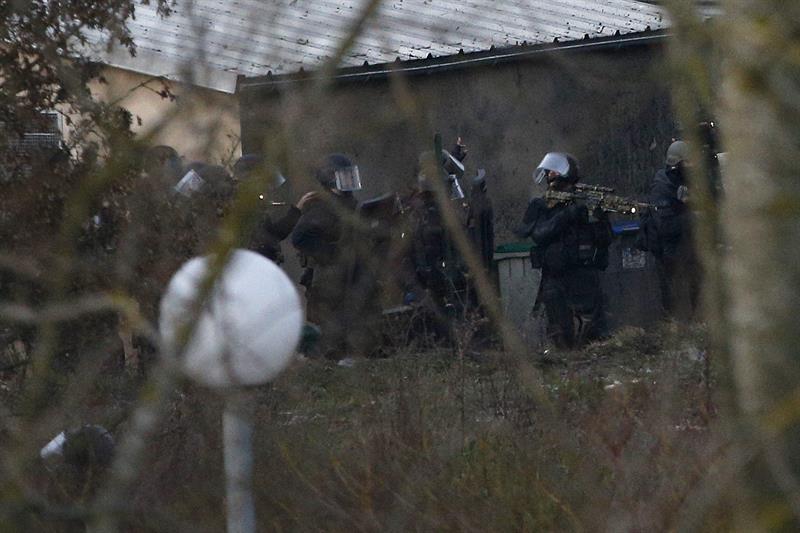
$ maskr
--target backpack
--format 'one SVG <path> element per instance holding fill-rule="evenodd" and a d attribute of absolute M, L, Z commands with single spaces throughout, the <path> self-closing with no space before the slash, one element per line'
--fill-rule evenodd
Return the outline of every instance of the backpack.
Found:
<path fill-rule="evenodd" d="M 647 209 L 640 217 L 640 228 L 634 243 L 635 248 L 644 251 L 649 251 L 658 256 L 661 254 L 661 240 L 659 234 L 658 222 L 651 209 Z"/>

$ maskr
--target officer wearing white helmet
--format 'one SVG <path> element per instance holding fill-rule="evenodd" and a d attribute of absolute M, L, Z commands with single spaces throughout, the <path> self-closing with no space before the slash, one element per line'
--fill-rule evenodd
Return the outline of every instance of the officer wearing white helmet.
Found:
<path fill-rule="evenodd" d="M 611 230 L 607 215 L 598 208 L 590 217 L 586 206 L 573 202 L 552 203 L 538 196 L 529 203 L 521 226 L 516 233 L 521 237 L 530 237 L 534 244 L 531 253 L 532 266 L 543 271 L 538 301 L 543 303 L 547 317 L 549 338 L 558 347 L 571 348 L 585 341 L 606 336 L 608 332 L 605 308 L 605 298 L 600 286 L 600 273 L 608 266 L 608 248 L 611 242 Z M 535 170 L 533 178 L 536 183 L 546 182 L 550 190 L 572 192 L 580 177 L 577 160 L 571 155 L 561 152 L 551 152 L 546 154 Z"/>

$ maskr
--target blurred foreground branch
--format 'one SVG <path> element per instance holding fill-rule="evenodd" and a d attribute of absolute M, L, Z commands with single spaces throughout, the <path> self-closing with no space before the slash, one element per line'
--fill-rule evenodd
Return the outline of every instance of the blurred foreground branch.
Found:
<path fill-rule="evenodd" d="M 740 411 L 748 428 L 765 452 L 765 468 L 784 495 L 783 502 L 790 507 L 796 521 L 800 521 L 799 445 L 800 411 L 794 410 L 792 424 L 779 427 L 771 423 L 772 413 L 791 396 L 800 376 L 797 346 L 800 339 L 800 233 L 800 181 L 797 176 L 800 160 L 800 60 L 800 5 L 772 0 L 731 0 L 726 3 L 728 14 L 723 41 L 725 52 L 723 102 L 726 142 L 730 155 L 726 178 L 727 195 L 722 214 L 731 248 L 724 266 L 731 298 L 729 313 L 733 365 Z M 769 487 L 757 476 L 751 485 L 751 498 L 775 503 Z"/>

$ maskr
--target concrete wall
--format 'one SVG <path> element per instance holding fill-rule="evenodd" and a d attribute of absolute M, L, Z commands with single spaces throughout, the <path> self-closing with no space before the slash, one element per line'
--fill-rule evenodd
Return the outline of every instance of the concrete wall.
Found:
<path fill-rule="evenodd" d="M 519 221 L 531 193 L 531 173 L 546 151 L 561 150 L 573 152 L 581 162 L 586 181 L 614 186 L 623 194 L 645 193 L 655 169 L 661 165 L 674 128 L 667 89 L 658 80 L 661 67 L 660 49 L 649 45 L 589 52 L 556 52 L 516 62 L 410 77 L 339 83 L 326 92 L 316 94 L 310 84 L 285 84 L 281 90 L 241 89 L 243 151 L 261 151 L 264 146 L 286 148 L 290 179 L 308 176 L 308 167 L 323 154 L 336 150 L 355 156 L 365 185 L 364 197 L 413 184 L 413 168 L 419 152 L 432 147 L 433 131 L 442 131 L 447 148 L 460 134 L 470 150 L 466 163 L 468 175 L 482 167 L 488 171 L 490 193 L 495 206 L 498 244 L 512 239 L 510 229 Z"/>
<path fill-rule="evenodd" d="M 225 162 L 240 155 L 240 121 L 237 95 L 188 86 L 175 82 L 167 82 L 167 86 L 175 99 L 165 98 L 159 94 L 164 88 L 163 83 L 141 74 L 116 68 L 108 67 L 101 73 L 106 83 L 94 82 L 90 87 L 94 96 L 105 101 L 117 101 L 134 115 L 134 130 L 140 135 L 153 135 L 150 144 L 166 144 L 174 147 L 187 161 L 198 160 L 214 163 Z"/>

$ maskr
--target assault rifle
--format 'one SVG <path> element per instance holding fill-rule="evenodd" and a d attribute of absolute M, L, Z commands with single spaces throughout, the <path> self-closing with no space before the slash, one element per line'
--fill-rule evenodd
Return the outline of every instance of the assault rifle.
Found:
<path fill-rule="evenodd" d="M 545 192 L 545 198 L 551 207 L 561 203 L 580 202 L 585 203 L 590 212 L 598 207 L 604 211 L 614 212 L 626 214 L 635 214 L 644 209 L 655 207 L 651 204 L 642 202 L 626 197 L 614 195 L 614 188 L 579 183 L 575 185 L 575 190 L 570 192 L 549 190 Z"/>

